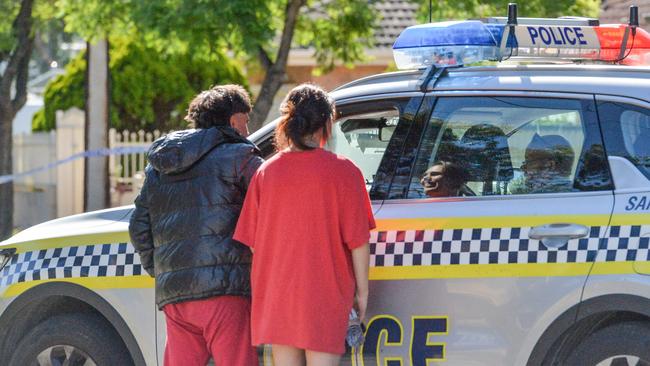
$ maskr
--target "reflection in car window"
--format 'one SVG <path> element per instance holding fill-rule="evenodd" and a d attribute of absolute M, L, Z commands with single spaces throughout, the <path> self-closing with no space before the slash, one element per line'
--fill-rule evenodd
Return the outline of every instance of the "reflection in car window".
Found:
<path fill-rule="evenodd" d="M 371 187 L 376 173 L 399 120 L 399 112 L 396 108 L 389 110 L 350 116 L 339 120 L 333 125 L 332 134 L 325 148 L 335 153 L 346 157 L 354 162 L 361 170 L 369 190 Z"/>
<path fill-rule="evenodd" d="M 603 123 L 603 127 L 606 138 L 605 142 L 609 155 L 625 157 L 635 165 L 650 179 L 650 110 L 622 103 L 608 102 L 603 102 L 598 105 L 600 116 Z"/>
<path fill-rule="evenodd" d="M 460 97 L 438 98 L 423 138 L 411 177 L 408 198 L 423 198 L 430 196 L 423 185 L 423 177 L 438 161 L 448 162 L 463 168 L 466 180 L 465 185 L 456 191 L 459 196 L 511 195 L 519 194 L 570 192 L 599 189 L 609 186 L 609 175 L 602 171 L 594 176 L 582 172 L 588 157 L 593 162 L 596 154 L 600 162 L 604 164 L 604 154 L 599 141 L 588 141 L 582 102 L 577 100 L 528 98 L 492 97 L 472 98 Z M 582 181 L 586 178 L 597 181 L 586 184 Z M 596 124 L 594 134 L 599 138 Z"/>

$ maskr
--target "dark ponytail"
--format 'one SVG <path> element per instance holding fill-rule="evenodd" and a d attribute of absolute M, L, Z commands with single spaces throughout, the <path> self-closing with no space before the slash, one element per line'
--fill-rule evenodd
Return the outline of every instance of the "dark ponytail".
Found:
<path fill-rule="evenodd" d="M 322 88 L 312 84 L 301 84 L 290 91 L 290 92 L 285 98 L 280 108 L 282 116 L 280 121 L 276 128 L 275 140 L 278 151 L 292 145 L 302 150 L 309 150 L 314 148 L 305 143 L 304 138 L 322 129 L 324 138 L 329 138 L 329 132 L 328 125 L 334 117 L 334 102 Z"/>

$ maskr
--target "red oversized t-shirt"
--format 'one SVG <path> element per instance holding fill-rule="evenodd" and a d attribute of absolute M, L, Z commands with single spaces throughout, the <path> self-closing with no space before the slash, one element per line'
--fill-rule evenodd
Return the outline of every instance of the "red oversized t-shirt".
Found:
<path fill-rule="evenodd" d="M 355 282 L 350 251 L 368 242 L 370 230 L 376 227 L 363 177 L 359 169 L 349 160 L 321 149 L 298 152 L 280 152 L 262 165 L 251 182 L 234 236 L 235 239 L 254 249 L 251 279 L 252 283 L 252 344 L 282 344 L 322 352 L 343 353 L 348 316 L 353 303 Z"/>

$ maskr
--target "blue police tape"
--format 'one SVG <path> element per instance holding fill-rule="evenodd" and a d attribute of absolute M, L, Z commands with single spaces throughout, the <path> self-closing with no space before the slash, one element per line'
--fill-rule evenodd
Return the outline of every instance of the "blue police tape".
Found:
<path fill-rule="evenodd" d="M 43 172 L 54 168 L 60 165 L 68 163 L 78 159 L 98 157 L 104 157 L 114 155 L 121 155 L 141 153 L 147 152 L 149 148 L 141 146 L 135 147 L 125 147 L 111 148 L 113 149 L 106 148 L 84 151 L 70 156 L 64 159 L 36 168 L 23 172 L 11 175 L 4 175 L 0 176 L 0 184 L 8 183 L 22 177 L 28 176 Z"/>

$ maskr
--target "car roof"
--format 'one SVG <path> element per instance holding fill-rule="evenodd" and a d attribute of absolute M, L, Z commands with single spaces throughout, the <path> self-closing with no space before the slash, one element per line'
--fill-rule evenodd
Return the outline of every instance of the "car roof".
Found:
<path fill-rule="evenodd" d="M 636 98 L 650 102 L 650 67 L 635 67 L 611 65 L 571 65 L 506 65 L 450 68 L 435 84 L 435 91 L 474 91 L 481 90 L 504 91 L 538 91 L 572 93 L 593 93 Z M 368 95 L 417 92 L 424 70 L 374 75 L 343 85 L 332 92 L 332 96 L 338 101 Z"/>

